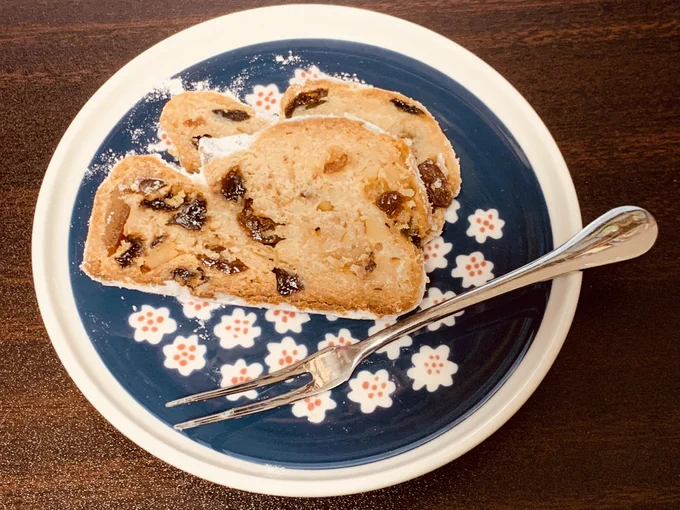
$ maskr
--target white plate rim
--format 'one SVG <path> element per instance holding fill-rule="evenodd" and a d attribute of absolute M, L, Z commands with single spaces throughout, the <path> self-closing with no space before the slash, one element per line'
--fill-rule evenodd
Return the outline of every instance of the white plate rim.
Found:
<path fill-rule="evenodd" d="M 548 371 L 563 344 L 574 315 L 581 284 L 581 273 L 555 279 L 542 324 L 528 352 L 501 388 L 474 413 L 447 432 L 411 450 L 383 460 L 352 467 L 321 470 L 288 469 L 241 460 L 214 451 L 172 430 L 137 403 L 110 374 L 94 349 L 78 315 L 70 284 L 68 266 L 68 231 L 72 209 L 79 183 L 101 140 L 124 113 L 162 78 L 166 78 L 199 61 L 242 46 L 277 40 L 314 38 L 337 39 L 375 45 L 410 56 L 447 74 L 483 101 L 509 129 L 531 162 L 546 199 L 555 246 L 563 242 L 582 227 L 578 202 L 566 164 L 549 131 L 525 99 L 498 73 L 473 54 L 448 39 L 418 25 L 391 16 L 354 8 L 312 4 L 268 7 L 234 13 L 193 26 L 149 48 L 118 71 L 91 97 L 70 125 L 56 149 L 45 174 L 35 212 L 32 241 L 32 264 L 35 288 L 42 317 L 56 351 L 72 379 L 97 410 L 122 433 L 155 456 L 187 472 L 222 485 L 258 493 L 287 496 L 332 496 L 373 490 L 409 480 L 444 465 L 470 450 L 503 425 L 528 399 Z"/>

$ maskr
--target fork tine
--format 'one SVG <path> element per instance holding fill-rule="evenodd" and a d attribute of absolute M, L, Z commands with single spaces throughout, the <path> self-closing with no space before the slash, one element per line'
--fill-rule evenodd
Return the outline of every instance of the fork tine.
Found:
<path fill-rule="evenodd" d="M 222 388 L 207 391 L 191 395 L 165 403 L 165 408 L 173 407 L 184 404 L 196 402 L 243 392 L 269 385 L 300 375 L 305 372 L 302 368 L 303 364 L 299 362 L 279 371 L 265 375 L 249 381 Z"/>
<path fill-rule="evenodd" d="M 306 383 L 306 385 L 281 395 L 236 407 L 222 412 L 209 415 L 184 422 L 174 425 L 174 429 L 179 430 L 183 430 L 203 425 L 241 417 L 268 410 L 298 401 L 319 392 L 320 391 L 310 391 L 314 386 L 313 382 Z"/>

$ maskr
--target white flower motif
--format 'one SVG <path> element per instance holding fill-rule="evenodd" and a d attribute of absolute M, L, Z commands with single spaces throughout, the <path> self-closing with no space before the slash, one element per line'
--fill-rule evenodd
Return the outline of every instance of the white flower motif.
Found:
<path fill-rule="evenodd" d="M 494 277 L 492 270 L 494 265 L 491 261 L 485 260 L 484 255 L 480 252 L 474 252 L 469 255 L 460 255 L 456 257 L 456 268 L 452 270 L 451 275 L 454 277 L 463 278 L 462 286 L 465 288 L 472 286 L 478 286 L 485 283 Z"/>
<path fill-rule="evenodd" d="M 460 203 L 454 199 L 449 207 L 445 212 L 445 220 L 450 223 L 456 223 L 458 220 L 458 211 L 461 207 Z"/>
<path fill-rule="evenodd" d="M 280 107 L 280 100 L 282 96 L 276 84 L 270 84 L 265 86 L 259 85 L 255 85 L 252 93 L 245 96 L 245 101 L 258 112 L 267 115 L 278 115 Z"/>
<path fill-rule="evenodd" d="M 419 306 L 422 309 L 428 308 L 440 303 L 445 300 L 455 297 L 456 294 L 452 291 L 448 291 L 443 293 L 437 287 L 430 287 L 425 298 L 423 300 Z M 452 326 L 455 324 L 455 318 L 463 314 L 465 312 L 461 311 L 449 316 L 443 319 L 427 325 L 428 330 L 433 331 L 439 329 L 441 325 Z"/>
<path fill-rule="evenodd" d="M 214 333 L 220 340 L 221 347 L 228 349 L 240 346 L 247 348 L 252 347 L 256 338 L 260 336 L 262 328 L 255 326 L 257 317 L 255 313 L 250 313 L 246 314 L 244 310 L 240 308 L 235 308 L 231 315 L 222 315 L 221 322 L 214 327 Z"/>
<path fill-rule="evenodd" d="M 419 352 L 412 356 L 412 361 L 413 365 L 407 372 L 407 376 L 414 380 L 413 389 L 417 391 L 424 387 L 430 392 L 433 392 L 441 386 L 451 386 L 453 383 L 452 375 L 458 371 L 458 365 L 448 359 L 450 351 L 448 346 L 441 345 L 434 349 L 428 346 L 422 346 Z"/>
<path fill-rule="evenodd" d="M 292 337 L 286 337 L 279 343 L 269 343 L 267 346 L 269 353 L 264 360 L 265 364 L 269 367 L 269 373 L 273 373 L 302 359 L 307 356 L 307 350 L 306 346 L 297 344 Z"/>
<path fill-rule="evenodd" d="M 222 376 L 221 387 L 227 387 L 232 386 L 238 383 L 246 382 L 258 377 L 263 373 L 263 366 L 259 363 L 254 363 L 249 365 L 242 359 L 238 359 L 233 365 L 227 364 L 223 365 L 220 370 Z M 226 396 L 230 401 L 235 401 L 242 397 L 249 399 L 254 399 L 258 394 L 256 390 L 251 390 L 244 392 Z"/>
<path fill-rule="evenodd" d="M 265 318 L 266 320 L 274 323 L 276 331 L 281 334 L 291 331 L 299 334 L 302 330 L 302 324 L 311 321 L 309 314 L 304 313 L 275 309 L 266 311 Z"/>
<path fill-rule="evenodd" d="M 183 312 L 186 317 L 191 319 L 196 318 L 202 320 L 208 320 L 211 318 L 212 312 L 221 306 L 217 303 L 211 302 L 195 298 L 189 299 L 177 299 L 182 304 Z"/>
<path fill-rule="evenodd" d="M 357 376 L 349 381 L 349 385 L 352 391 L 349 392 L 348 398 L 352 401 L 360 404 L 360 408 L 363 413 L 371 413 L 378 407 L 389 408 L 392 404 L 392 400 L 390 396 L 396 389 L 396 385 L 390 380 L 387 370 L 382 369 L 373 374 L 367 370 L 360 371 Z"/>
<path fill-rule="evenodd" d="M 411 336 L 407 335 L 401 337 L 376 351 L 379 354 L 385 353 L 390 360 L 394 360 L 399 357 L 402 348 L 406 348 L 412 345 L 413 341 Z M 370 327 L 368 331 L 369 336 L 373 335 L 394 324 L 396 321 L 376 320 L 373 326 Z"/>
<path fill-rule="evenodd" d="M 304 84 L 308 80 L 316 80 L 326 76 L 317 66 L 313 65 L 306 69 L 295 69 L 294 73 L 294 77 L 289 80 L 289 85 L 300 85 Z"/>
<path fill-rule="evenodd" d="M 447 254 L 452 250 L 452 243 L 445 242 L 441 236 L 434 239 L 424 246 L 424 252 L 425 270 L 429 273 L 437 269 L 442 269 L 447 267 L 448 262 L 445 256 Z"/>
<path fill-rule="evenodd" d="M 207 349 L 205 345 L 198 344 L 198 339 L 197 335 L 192 335 L 187 338 L 181 336 L 177 336 L 172 344 L 163 347 L 163 352 L 165 356 L 164 367 L 171 369 L 176 369 L 184 376 L 188 376 L 192 371 L 202 369 L 206 363 L 204 356 Z"/>
<path fill-rule="evenodd" d="M 502 229 L 506 222 L 499 218 L 497 209 L 490 209 L 486 211 L 478 208 L 473 215 L 468 216 L 470 225 L 466 233 L 469 237 L 474 237 L 478 243 L 484 243 L 488 237 L 499 240 L 502 236 Z"/>
<path fill-rule="evenodd" d="M 157 309 L 149 305 L 142 305 L 141 310 L 131 314 L 128 320 L 129 325 L 134 328 L 134 339 L 138 342 L 146 341 L 154 345 L 159 343 L 164 335 L 172 333 L 176 330 L 177 326 L 176 321 L 169 317 L 169 312 L 168 308 L 162 307 Z"/>
<path fill-rule="evenodd" d="M 325 420 L 326 411 L 337 408 L 336 402 L 331 398 L 331 394 L 330 390 L 325 392 L 321 393 L 297 402 L 292 405 L 292 411 L 294 415 L 299 418 L 306 417 L 312 423 L 321 423 Z"/>
<path fill-rule="evenodd" d="M 155 153 L 167 151 L 168 149 L 172 148 L 173 144 L 165 131 L 159 126 L 157 130 L 157 135 L 158 141 L 154 143 L 150 143 L 147 147 L 147 152 L 155 152 Z"/>
<path fill-rule="evenodd" d="M 354 344 L 358 342 L 358 340 L 352 337 L 351 332 L 347 329 L 344 328 L 339 331 L 337 335 L 333 335 L 332 333 L 326 333 L 325 340 L 318 343 L 318 350 L 322 349 L 329 346 L 346 346 Z"/>
<path fill-rule="evenodd" d="M 326 314 L 325 316 L 328 321 L 333 321 L 331 322 L 337 321 L 339 317 L 334 315 Z"/>

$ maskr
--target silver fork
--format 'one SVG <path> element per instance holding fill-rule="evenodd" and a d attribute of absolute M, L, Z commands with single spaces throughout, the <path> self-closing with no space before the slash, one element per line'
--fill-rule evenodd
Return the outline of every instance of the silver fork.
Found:
<path fill-rule="evenodd" d="M 401 337 L 474 304 L 532 284 L 552 279 L 563 274 L 635 258 L 647 252 L 655 242 L 658 232 L 656 221 L 648 211 L 637 207 L 625 206 L 611 210 L 587 226 L 563 245 L 536 260 L 480 286 L 408 317 L 358 343 L 347 346 L 327 347 L 298 362 L 278 371 L 250 381 L 192 395 L 166 403 L 166 408 L 238 393 L 259 388 L 306 374 L 311 374 L 311 381 L 300 387 L 284 394 L 177 424 L 173 428 L 181 430 L 261 412 L 292 403 L 332 389 L 348 381 L 359 363 L 376 350 Z"/>

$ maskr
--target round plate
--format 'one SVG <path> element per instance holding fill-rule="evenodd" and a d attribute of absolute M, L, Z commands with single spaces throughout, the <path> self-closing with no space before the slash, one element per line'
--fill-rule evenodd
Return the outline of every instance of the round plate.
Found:
<path fill-rule="evenodd" d="M 383 323 L 190 302 L 98 285 L 79 270 L 94 193 L 114 160 L 130 152 L 155 152 L 172 162 L 157 117 L 170 96 L 182 90 L 209 88 L 228 89 L 265 114 L 278 107 L 279 94 L 291 83 L 321 73 L 353 78 L 421 100 L 436 117 L 462 160 L 463 189 L 448 213 L 444 234 L 425 247 L 429 284 L 425 305 L 446 298 L 514 269 L 552 249 L 581 227 L 577 200 L 566 166 L 544 125 L 518 93 L 493 70 L 461 47 L 421 27 L 384 15 L 347 8 L 308 5 L 265 8 L 221 17 L 177 34 L 140 55 L 110 79 L 83 108 L 65 134 L 50 163 L 38 201 L 33 232 L 33 268 L 40 307 L 48 332 L 65 367 L 88 399 L 115 426 L 142 447 L 175 466 L 215 482 L 250 491 L 299 496 L 337 495 L 374 489 L 413 478 L 454 459 L 490 435 L 520 407 L 545 375 L 565 338 L 579 296 L 580 274 L 522 290 L 464 312 L 372 356 L 358 368 L 349 384 L 311 401 L 241 419 L 176 433 L 171 424 L 235 405 L 223 399 L 166 410 L 165 401 L 275 369 L 291 355 L 301 357 L 328 344 L 357 341 L 376 331 Z M 234 403 L 242 404 L 255 395 L 244 395 Z"/>

